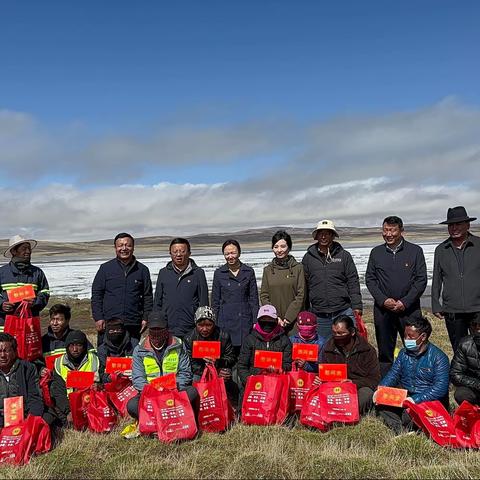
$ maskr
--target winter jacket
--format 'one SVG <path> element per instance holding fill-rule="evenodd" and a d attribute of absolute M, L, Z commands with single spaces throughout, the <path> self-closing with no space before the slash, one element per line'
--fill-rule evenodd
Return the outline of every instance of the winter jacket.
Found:
<path fill-rule="evenodd" d="M 4 422 L 3 399 L 13 396 L 23 396 L 25 417 L 29 414 L 36 416 L 42 416 L 44 410 L 44 406 L 39 388 L 39 381 L 35 366 L 25 360 L 17 359 L 14 363 L 11 370 L 10 381 L 7 380 L 4 374 L 0 371 L 0 427 L 3 427 Z M 11 393 L 12 382 L 15 382 L 15 391 Z"/>
<path fill-rule="evenodd" d="M 480 312 L 480 238 L 469 233 L 465 246 L 457 254 L 463 254 L 463 269 L 461 270 L 455 249 L 450 238 L 446 240 L 436 247 L 434 257 L 433 277 L 431 290 L 432 310 L 435 313 L 443 312 L 448 313 L 463 313 Z M 440 295 L 443 300 L 440 304 Z"/>
<path fill-rule="evenodd" d="M 451 383 L 456 386 L 461 386 L 473 389 L 480 393 L 480 350 L 475 343 L 473 336 L 467 336 L 460 341 L 451 363 L 450 375 Z"/>
<path fill-rule="evenodd" d="M 155 293 L 154 308 L 157 310 L 163 310 L 166 316 L 170 332 L 174 335 L 182 338 L 195 327 L 194 317 L 195 312 L 198 307 L 209 305 L 208 288 L 205 275 L 204 270 L 198 267 L 194 261 L 190 259 L 191 268 L 187 268 L 184 272 L 178 274 L 171 261 L 164 268 L 160 269 L 157 280 Z"/>
<path fill-rule="evenodd" d="M 271 263 L 264 268 L 263 273 L 260 295 L 260 299 L 261 305 L 269 304 L 275 306 L 278 316 L 282 319 L 286 319 L 291 323 L 295 321 L 299 312 L 303 310 L 305 299 L 305 279 L 304 270 L 302 264 L 297 262 L 293 256 L 289 255 L 285 265 L 279 265 L 274 257 Z"/>
<path fill-rule="evenodd" d="M 7 313 L 1 309 L 4 302 L 8 302 L 8 291 L 14 288 L 21 286 L 32 285 L 35 292 L 36 296 L 31 307 L 32 314 L 37 317 L 48 303 L 50 294 L 48 282 L 43 271 L 38 267 L 34 265 L 30 265 L 21 271 L 17 267 L 12 261 L 0 268 L 0 325 L 3 327 Z"/>
<path fill-rule="evenodd" d="M 140 393 L 148 382 L 147 377 L 147 372 L 145 366 L 145 359 L 149 359 L 155 365 L 158 372 L 158 376 L 163 376 L 166 372 L 163 371 L 163 359 L 169 355 L 169 353 L 178 355 L 178 363 L 176 371 L 176 381 L 178 389 L 183 389 L 192 383 L 192 372 L 189 358 L 184 346 L 182 340 L 170 335 L 167 346 L 162 349 L 160 353 L 161 362 L 157 357 L 152 346 L 150 344 L 149 337 L 146 337 L 143 342 L 137 345 L 133 352 L 132 380 L 134 388 Z"/>
<path fill-rule="evenodd" d="M 238 361 L 238 375 L 243 385 L 245 385 L 248 376 L 258 374 L 263 370 L 254 367 L 254 356 L 256 350 L 267 350 L 283 353 L 282 369 L 285 371 L 291 370 L 292 358 L 292 345 L 288 337 L 283 331 L 276 335 L 270 342 L 266 342 L 256 330 L 253 330 L 246 338 L 241 348 Z"/>
<path fill-rule="evenodd" d="M 318 349 L 318 362 L 305 362 L 303 369 L 308 372 L 314 373 L 318 373 L 318 363 L 320 363 L 321 356 L 322 352 L 322 347 L 323 349 L 325 343 L 325 339 L 318 335 L 313 339 L 308 341 L 304 339 L 297 334 L 293 336 L 289 337 L 292 344 L 309 344 L 307 345 L 317 344 L 319 348 Z"/>
<path fill-rule="evenodd" d="M 399 300 L 405 305 L 405 311 L 401 314 L 412 312 L 420 308 L 420 298 L 425 290 L 427 283 L 427 275 L 425 259 L 422 248 L 404 240 L 395 253 L 384 244 L 375 247 L 371 251 L 367 267 L 365 278 L 366 285 L 377 305 L 381 308 L 387 298 Z"/>
<path fill-rule="evenodd" d="M 95 321 L 119 318 L 124 320 L 125 325 L 140 325 L 142 321 L 147 319 L 148 314 L 152 309 L 153 300 L 151 279 L 149 270 L 146 266 L 134 259 L 132 264 L 125 267 L 118 259 L 114 258 L 100 266 L 92 285 L 92 316 Z"/>
<path fill-rule="evenodd" d="M 398 387 L 408 390 L 408 395 L 417 403 L 436 400 L 441 400 L 448 394 L 449 378 L 449 360 L 445 353 L 433 344 L 428 343 L 426 350 L 419 355 L 416 355 L 403 348 L 400 352 L 387 375 L 381 380 L 379 385 L 383 386 Z"/>
<path fill-rule="evenodd" d="M 242 263 L 236 277 L 230 272 L 227 264 L 220 267 L 214 272 L 212 291 L 212 307 L 215 313 L 217 320 L 217 325 L 230 335 L 233 345 L 240 346 L 245 338 L 250 332 L 256 320 L 259 304 L 257 286 L 254 269 Z"/>
<path fill-rule="evenodd" d="M 304 267 L 307 287 L 307 298 L 310 309 L 314 314 L 331 313 L 349 308 L 362 310 L 362 303 L 358 273 L 350 253 L 345 250 L 338 242 L 333 242 L 330 252 L 332 260 L 327 260 L 325 255 L 320 254 L 316 243 L 309 247 L 302 261 Z"/>
<path fill-rule="evenodd" d="M 371 345 L 362 337 L 354 335 L 354 345 L 350 351 L 346 352 L 336 346 L 333 337 L 329 339 L 322 350 L 321 363 L 347 363 L 347 378 L 351 380 L 359 389 L 363 387 L 368 387 L 375 391 L 381 378 L 379 362 L 375 348 Z"/>
<path fill-rule="evenodd" d="M 190 359 L 192 370 L 194 376 L 201 376 L 205 367 L 205 361 L 201 358 L 192 358 L 193 341 L 220 341 L 221 345 L 220 358 L 214 362 L 217 369 L 224 368 L 231 369 L 236 364 L 237 360 L 229 334 L 221 329 L 217 326 L 209 338 L 205 338 L 200 336 L 196 328 L 191 331 L 184 339 L 185 347 Z"/>
<path fill-rule="evenodd" d="M 134 349 L 138 344 L 138 340 L 131 338 L 129 333 L 125 331 L 125 336 L 122 343 L 118 346 L 111 343 L 107 336 L 105 338 L 103 343 L 98 347 L 97 353 L 99 360 L 99 371 L 101 382 L 106 383 L 110 382 L 110 374 L 105 373 L 107 357 L 132 357 Z"/>

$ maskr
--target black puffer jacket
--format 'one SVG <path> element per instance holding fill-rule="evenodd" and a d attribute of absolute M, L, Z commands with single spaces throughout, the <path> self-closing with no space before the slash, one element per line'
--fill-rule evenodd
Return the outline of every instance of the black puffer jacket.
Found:
<path fill-rule="evenodd" d="M 460 342 L 452 360 L 450 374 L 451 383 L 456 386 L 462 386 L 474 389 L 480 392 L 480 353 L 479 349 L 476 345 L 473 336 L 468 336 L 463 338 Z"/>
<path fill-rule="evenodd" d="M 283 353 L 282 369 L 285 371 L 291 370 L 292 360 L 292 345 L 288 337 L 283 331 L 276 335 L 270 342 L 266 342 L 260 334 L 254 329 L 246 338 L 241 348 L 238 363 L 238 374 L 244 386 L 248 376 L 259 374 L 262 370 L 254 367 L 254 360 L 255 350 L 268 350 Z"/>

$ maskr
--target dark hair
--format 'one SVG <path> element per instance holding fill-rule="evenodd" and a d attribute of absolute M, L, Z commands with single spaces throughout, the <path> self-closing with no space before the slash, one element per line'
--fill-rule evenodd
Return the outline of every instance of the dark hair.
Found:
<path fill-rule="evenodd" d="M 175 238 L 170 242 L 169 248 L 169 252 L 170 251 L 173 245 L 179 244 L 183 244 L 187 245 L 188 252 L 190 253 L 191 249 L 189 241 L 187 239 L 179 237 Z"/>
<path fill-rule="evenodd" d="M 426 333 L 428 339 L 432 332 L 432 327 L 430 321 L 426 317 L 420 316 L 412 317 L 408 319 L 405 323 L 405 327 L 412 327 L 416 329 L 420 334 Z"/>
<path fill-rule="evenodd" d="M 230 245 L 232 245 L 236 247 L 240 256 L 241 252 L 241 248 L 240 245 L 238 241 L 234 239 L 229 239 L 225 241 L 222 246 L 222 253 L 223 253 L 226 247 Z"/>
<path fill-rule="evenodd" d="M 399 229 L 403 229 L 403 222 L 401 218 L 397 216 L 387 216 L 383 221 L 382 225 L 386 223 L 386 224 L 391 225 L 398 225 Z"/>
<path fill-rule="evenodd" d="M 290 251 L 292 248 L 292 240 L 290 235 L 284 230 L 278 230 L 272 237 L 272 249 L 276 243 L 281 240 L 285 240 Z"/>
<path fill-rule="evenodd" d="M 70 306 L 62 304 L 54 304 L 49 310 L 49 316 L 51 317 L 56 314 L 63 314 L 66 320 L 69 321 L 71 318 L 71 310 Z"/>
<path fill-rule="evenodd" d="M 0 332 L 0 342 L 9 343 L 12 345 L 12 349 L 15 351 L 17 351 L 18 343 L 17 345 L 17 340 L 11 335 L 7 333 L 2 332 L 1 334 Z"/>
<path fill-rule="evenodd" d="M 130 238 L 134 246 L 135 241 L 133 237 L 129 233 L 123 232 L 118 234 L 117 234 L 114 239 L 114 245 L 115 245 L 117 240 L 119 239 L 126 238 Z"/>
<path fill-rule="evenodd" d="M 346 315 L 340 315 L 333 320 L 332 325 L 337 325 L 341 323 L 344 323 L 346 327 L 349 331 L 356 330 L 355 327 L 353 319 L 350 316 Z"/>
<path fill-rule="evenodd" d="M 480 312 L 477 312 L 472 318 L 470 321 L 470 323 L 480 324 Z"/>

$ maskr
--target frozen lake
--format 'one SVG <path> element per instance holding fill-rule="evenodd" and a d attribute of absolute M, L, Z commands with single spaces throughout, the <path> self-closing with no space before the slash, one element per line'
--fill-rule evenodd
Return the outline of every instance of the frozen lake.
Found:
<path fill-rule="evenodd" d="M 34 263 L 44 270 L 49 282 L 52 295 L 66 295 L 81 298 L 90 298 L 91 284 L 101 262 L 97 260 L 88 260 L 86 261 L 56 262 Z M 241 260 L 254 268 L 257 277 L 257 281 L 260 285 L 264 266 L 270 262 L 273 257 L 271 250 L 264 251 L 242 251 Z M 224 257 L 220 254 L 192 255 L 198 265 L 204 269 L 210 289 L 212 284 L 215 269 L 224 263 Z M 353 257 L 359 273 L 363 293 L 366 301 L 370 298 L 364 284 L 365 272 L 371 247 L 360 247 L 356 248 L 347 248 Z M 154 287 L 159 269 L 165 266 L 170 259 L 169 255 L 155 258 L 138 258 L 138 260 L 145 264 L 150 270 Z M 436 244 L 421 245 L 425 253 L 430 287 L 432 272 L 434 251 Z M 299 262 L 303 257 L 305 250 L 296 250 L 291 252 Z"/>

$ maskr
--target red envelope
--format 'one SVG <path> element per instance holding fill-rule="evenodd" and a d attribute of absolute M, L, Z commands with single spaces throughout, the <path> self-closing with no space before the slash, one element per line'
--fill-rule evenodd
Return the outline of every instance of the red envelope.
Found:
<path fill-rule="evenodd" d="M 282 368 L 283 352 L 278 352 L 262 350 L 255 350 L 254 361 L 254 367 L 259 368 L 267 368 L 272 367 L 278 369 Z"/>
<path fill-rule="evenodd" d="M 301 360 L 317 362 L 318 360 L 318 352 L 319 348 L 318 344 L 309 344 L 293 343 L 292 358 L 294 360 L 298 359 Z"/>
<path fill-rule="evenodd" d="M 53 370 L 54 368 L 55 359 L 63 355 L 61 353 L 59 354 L 53 355 L 49 355 L 45 357 L 46 368 L 50 370 Z"/>
<path fill-rule="evenodd" d="M 8 291 L 8 298 L 9 302 L 13 303 L 17 303 L 23 300 L 30 299 L 34 299 L 36 296 L 32 285 L 27 285 L 23 286 L 17 287 Z"/>
<path fill-rule="evenodd" d="M 150 385 L 154 387 L 155 389 L 160 390 L 165 389 L 169 390 L 173 390 L 177 388 L 176 381 L 176 374 L 174 373 L 170 373 L 156 378 L 150 382 Z"/>
<path fill-rule="evenodd" d="M 67 375 L 66 386 L 68 388 L 79 388 L 83 389 L 92 386 L 94 383 L 94 372 L 87 372 L 77 371 L 69 371 Z"/>
<path fill-rule="evenodd" d="M 3 399 L 4 407 L 4 427 L 14 426 L 19 424 L 24 421 L 24 411 L 23 396 L 16 396 L 14 397 L 7 397 Z"/>
<path fill-rule="evenodd" d="M 392 406 L 397 407 L 402 407 L 403 403 L 408 395 L 408 391 L 404 389 L 396 388 L 391 387 L 379 386 L 377 391 L 376 398 L 376 403 L 379 404 Z"/>
<path fill-rule="evenodd" d="M 207 357 L 215 359 L 219 359 L 221 354 L 221 341 L 193 341 L 192 356 L 194 358 L 203 358 Z"/>
<path fill-rule="evenodd" d="M 124 372 L 125 371 L 132 370 L 132 357 L 107 357 L 106 362 L 106 366 L 105 373 L 114 373 L 118 371 Z"/>
<path fill-rule="evenodd" d="M 319 364 L 319 377 L 322 382 L 342 381 L 347 379 L 347 364 L 324 364 Z"/>

